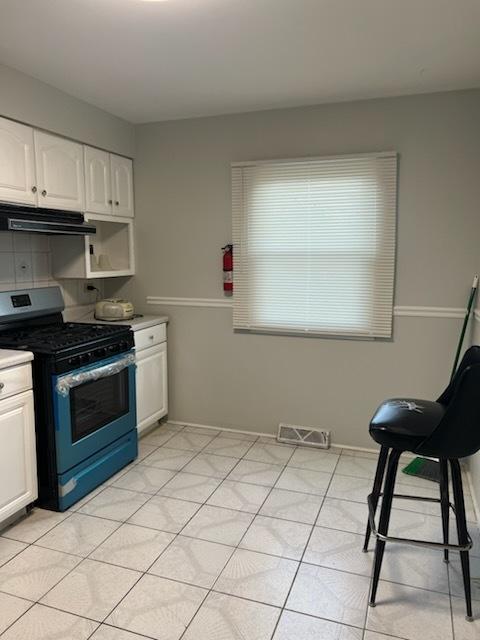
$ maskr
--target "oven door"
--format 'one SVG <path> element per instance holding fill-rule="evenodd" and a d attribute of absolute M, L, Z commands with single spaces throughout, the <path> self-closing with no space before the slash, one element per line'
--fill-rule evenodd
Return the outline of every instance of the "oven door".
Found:
<path fill-rule="evenodd" d="M 113 357 L 59 376 L 52 376 L 53 386 L 57 473 L 61 474 L 103 449 L 127 433 L 136 429 L 135 378 L 134 354 L 131 352 Z"/>

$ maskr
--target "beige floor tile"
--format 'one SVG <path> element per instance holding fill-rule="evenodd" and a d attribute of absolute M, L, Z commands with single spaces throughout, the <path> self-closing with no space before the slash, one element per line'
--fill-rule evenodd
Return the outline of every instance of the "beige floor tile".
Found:
<path fill-rule="evenodd" d="M 35 601 L 39 599 L 81 561 L 81 558 L 52 550 L 30 546 L 0 568 L 0 591 Z"/>
<path fill-rule="evenodd" d="M 138 456 L 134 462 L 138 464 L 140 462 L 146 457 L 155 451 L 159 447 L 155 444 L 150 444 L 139 439 L 138 446 Z"/>
<path fill-rule="evenodd" d="M 225 480 L 216 490 L 208 500 L 206 504 L 222 507 L 253 513 L 257 513 L 264 502 L 270 491 L 270 488 L 262 486 L 228 480 Z"/>
<path fill-rule="evenodd" d="M 233 437 L 229 437 L 222 434 L 210 442 L 206 447 L 204 451 L 218 455 L 222 455 L 237 458 L 241 458 L 245 455 L 252 445 L 252 441 L 243 439 L 234 439 Z"/>
<path fill-rule="evenodd" d="M 174 541 L 162 554 L 148 571 L 152 574 L 206 588 L 211 588 L 235 549 L 228 546 L 193 538 L 189 538 L 179 535 Z"/>
<path fill-rule="evenodd" d="M 252 442 L 259 440 L 259 436 L 255 434 L 236 431 L 221 430 L 219 437 L 225 438 L 229 438 L 238 440 L 242 440 Z"/>
<path fill-rule="evenodd" d="M 196 452 L 176 449 L 162 446 L 142 460 L 142 465 L 155 467 L 172 471 L 179 471 L 196 456 Z"/>
<path fill-rule="evenodd" d="M 143 446 L 143 444 L 154 447 L 158 447 L 163 445 L 169 442 L 176 434 L 176 432 L 172 430 L 155 429 L 155 430 L 146 435 L 141 438 L 140 442 Z"/>
<path fill-rule="evenodd" d="M 300 560 L 307 543 L 313 525 L 310 525 L 259 515 L 257 515 L 241 541 L 239 546 L 246 549 L 280 556 L 296 560 Z"/>
<path fill-rule="evenodd" d="M 119 629 L 105 624 L 101 624 L 95 632 L 91 637 L 91 640 L 145 640 L 145 636 L 141 636 L 137 634 L 124 630 Z"/>
<path fill-rule="evenodd" d="M 255 601 L 280 607 L 284 605 L 286 599 L 297 570 L 298 562 L 242 549 L 237 549 L 221 574 L 214 586 L 215 591 L 246 598 Z"/>
<path fill-rule="evenodd" d="M 19 618 L 32 606 L 32 602 L 9 594 L 1 593 L 0 591 L 0 635 L 4 631 Z"/>
<path fill-rule="evenodd" d="M 98 625 L 96 622 L 75 616 L 65 612 L 59 611 L 37 604 L 8 629 L 8 631 L 2 636 L 2 640 L 87 640 Z"/>
<path fill-rule="evenodd" d="M 371 631 L 366 630 L 363 637 L 363 640 L 396 640 L 393 636 L 389 636 L 379 633 Z"/>
<path fill-rule="evenodd" d="M 340 451 L 342 456 L 348 456 L 368 458 L 377 461 L 380 449 L 377 451 L 366 451 L 355 449 L 350 449 L 344 448 Z"/>
<path fill-rule="evenodd" d="M 253 445 L 245 455 L 245 459 L 272 464 L 282 465 L 286 464 L 294 452 L 292 449 L 278 445 L 255 442 Z"/>
<path fill-rule="evenodd" d="M 1 566 L 10 560 L 16 555 L 26 548 L 27 544 L 18 541 L 0 537 L 0 566 Z"/>
<path fill-rule="evenodd" d="M 288 466 L 322 472 L 333 473 L 337 465 L 340 456 L 331 452 L 307 448 L 298 448 L 288 462 Z"/>
<path fill-rule="evenodd" d="M 221 430 L 219 429 L 203 427 L 186 426 L 183 430 L 184 433 L 188 433 L 199 434 L 208 436 L 215 437 L 221 433 Z"/>
<path fill-rule="evenodd" d="M 208 592 L 204 589 L 150 575 L 144 575 L 141 579 L 106 620 L 107 623 L 159 640 L 178 640 L 197 611 Z"/>
<path fill-rule="evenodd" d="M 86 557 L 100 544 L 120 526 L 115 522 L 78 513 L 74 513 L 67 519 L 51 530 L 37 541 L 36 545 L 63 552 Z"/>
<path fill-rule="evenodd" d="M 463 578 L 459 553 L 452 553 L 450 556 L 449 570 L 450 582 L 450 587 L 452 595 L 460 597 L 464 596 Z M 480 601 L 480 558 L 471 555 L 470 560 L 471 588 L 472 592 L 472 599 Z"/>
<path fill-rule="evenodd" d="M 200 475 L 188 473 L 180 472 L 160 489 L 159 494 L 168 497 L 177 499 L 188 500 L 194 502 L 204 503 L 212 494 L 219 485 L 221 480 Z"/>
<path fill-rule="evenodd" d="M 112 487 L 108 487 L 79 509 L 80 513 L 121 522 L 126 520 L 142 506 L 150 497 L 146 494 L 140 493 Z"/>
<path fill-rule="evenodd" d="M 279 465 L 274 465 L 266 463 L 243 459 L 238 464 L 229 475 L 228 478 L 230 480 L 255 484 L 266 486 L 273 487 L 282 472 L 283 467 Z"/>
<path fill-rule="evenodd" d="M 172 438 L 169 442 L 170 447 L 182 450 L 193 451 L 200 451 L 210 443 L 213 439 L 214 435 L 207 435 L 182 431 L 182 432 Z"/>
<path fill-rule="evenodd" d="M 201 506 L 196 503 L 173 499 L 162 496 L 154 496 L 129 519 L 129 523 L 173 533 L 178 533 L 187 523 L 198 510 Z"/>
<path fill-rule="evenodd" d="M 451 600 L 454 635 L 455 640 L 478 640 L 480 637 L 480 602 L 476 601 L 472 602 L 472 609 L 474 621 L 466 621 L 466 610 L 464 597 L 452 597 Z"/>
<path fill-rule="evenodd" d="M 273 489 L 261 508 L 259 514 L 284 519 L 307 524 L 314 524 L 323 501 L 323 497 L 310 494 L 306 494 L 280 489 Z"/>
<path fill-rule="evenodd" d="M 238 462 L 237 458 L 222 456 L 206 453 L 200 453 L 190 462 L 184 467 L 183 472 L 197 474 L 220 479 L 224 479 Z"/>
<path fill-rule="evenodd" d="M 370 579 L 366 577 L 342 572 L 326 568 L 305 564 L 301 564 L 286 605 L 286 609 L 320 617 L 337 622 L 363 628 L 365 619 Z"/>
<path fill-rule="evenodd" d="M 366 502 L 363 504 L 346 500 L 342 500 L 326 497 L 321 507 L 316 524 L 323 527 L 346 531 L 353 533 L 364 534 L 366 529 L 368 514 L 368 510 Z"/>
<path fill-rule="evenodd" d="M 411 640 L 453 640 L 450 610 L 450 598 L 446 595 L 388 582 L 380 581 L 378 589 L 375 608 L 369 607 L 366 629 Z"/>
<path fill-rule="evenodd" d="M 35 508 L 29 514 L 7 529 L 2 532 L 2 536 L 19 541 L 27 543 L 33 543 L 39 538 L 67 517 L 69 513 L 61 513 Z"/>
<path fill-rule="evenodd" d="M 196 514 L 185 527 L 182 531 L 184 535 L 233 546 L 237 546 L 251 522 L 253 518 L 252 514 L 239 511 L 204 505 Z"/>
<path fill-rule="evenodd" d="M 369 577 L 371 572 L 373 553 L 369 554 L 362 553 L 363 537 L 357 534 L 318 527 L 314 527 L 313 531 L 303 558 L 304 562 L 318 565 L 332 569 L 363 575 Z"/>
<path fill-rule="evenodd" d="M 164 469 L 138 464 L 113 483 L 113 487 L 121 488 L 153 495 L 160 489 L 170 480 L 174 477 L 175 472 Z"/>
<path fill-rule="evenodd" d="M 272 640 L 362 640 L 363 630 L 343 625 L 333 622 L 316 618 L 310 616 L 289 611 L 284 611 L 281 617 L 274 636 Z"/>
<path fill-rule="evenodd" d="M 326 492 L 332 476 L 330 473 L 313 471 L 312 470 L 290 467 L 286 467 L 276 484 L 275 488 L 295 491 L 323 496 Z"/>
<path fill-rule="evenodd" d="M 280 612 L 277 608 L 227 595 L 211 592 L 189 626 L 182 640 L 270 640 L 273 631 Z M 295 640 L 292 636 L 289 640 Z"/>
<path fill-rule="evenodd" d="M 135 571 L 87 559 L 84 560 L 42 599 L 42 603 L 61 610 L 101 622 L 113 609 L 134 585 L 137 581 L 141 574 Z"/>
<path fill-rule="evenodd" d="M 91 554 L 90 558 L 106 562 L 127 568 L 140 571 L 146 571 L 165 549 L 174 538 L 174 534 L 125 523 Z"/>

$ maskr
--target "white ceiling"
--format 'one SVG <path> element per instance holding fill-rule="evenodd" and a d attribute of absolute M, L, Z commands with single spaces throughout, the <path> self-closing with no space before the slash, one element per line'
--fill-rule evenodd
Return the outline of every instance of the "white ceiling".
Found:
<path fill-rule="evenodd" d="M 480 86 L 480 0 L 0 0 L 0 61 L 130 121 L 143 122 L 366 98 L 427 92 Z"/>

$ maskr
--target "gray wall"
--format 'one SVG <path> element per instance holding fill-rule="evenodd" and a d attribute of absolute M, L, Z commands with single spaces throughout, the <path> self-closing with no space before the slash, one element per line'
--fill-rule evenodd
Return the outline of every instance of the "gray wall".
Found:
<path fill-rule="evenodd" d="M 135 152 L 135 129 L 133 125 L 119 118 L 77 99 L 42 82 L 4 65 L 0 65 L 0 115 L 8 117 L 102 148 L 124 155 L 133 157 Z"/>
<path fill-rule="evenodd" d="M 373 342 L 233 334 L 230 309 L 146 307 L 145 296 L 221 297 L 220 247 L 231 239 L 229 164 L 233 161 L 396 149 L 400 154 L 397 278 L 395 304 L 405 306 L 463 307 L 473 274 L 479 268 L 478 239 L 480 91 L 475 90 L 275 111 L 143 125 L 137 128 L 136 193 L 138 275 L 122 289 L 143 310 L 169 313 L 170 403 L 170 418 L 192 422 L 228 426 L 273 433 L 280 421 L 331 428 L 335 442 L 352 445 L 372 446 L 367 431 L 368 421 L 377 404 L 387 396 L 435 397 L 448 379 L 461 319 L 396 317 L 392 342 Z"/>

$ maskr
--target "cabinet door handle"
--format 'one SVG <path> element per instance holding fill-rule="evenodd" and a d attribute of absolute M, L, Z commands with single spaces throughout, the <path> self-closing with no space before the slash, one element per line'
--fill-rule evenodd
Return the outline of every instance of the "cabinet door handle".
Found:
<path fill-rule="evenodd" d="M 5 385 L 5 383 L 1 382 L 0 383 L 0 391 L 4 389 Z"/>
<path fill-rule="evenodd" d="M 45 190 L 46 189 L 42 190 L 41 195 L 45 197 L 47 195 L 47 191 Z"/>
<path fill-rule="evenodd" d="M 115 202 L 115 205 L 119 206 L 117 205 L 119 205 L 119 201 L 117 199 Z"/>
<path fill-rule="evenodd" d="M 154 340 L 154 335 L 150 335 L 149 338 L 150 340 Z"/>
<path fill-rule="evenodd" d="M 33 192 L 31 193 L 35 193 L 37 192 L 37 188 L 36 186 L 32 186 L 31 191 Z"/>
<path fill-rule="evenodd" d="M 112 199 L 109 199 L 108 201 L 108 205 L 109 203 L 110 205 L 113 203 Z"/>

